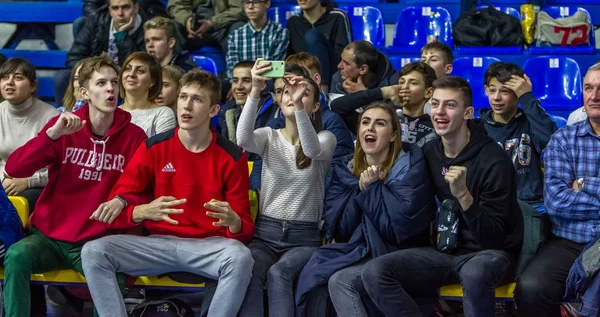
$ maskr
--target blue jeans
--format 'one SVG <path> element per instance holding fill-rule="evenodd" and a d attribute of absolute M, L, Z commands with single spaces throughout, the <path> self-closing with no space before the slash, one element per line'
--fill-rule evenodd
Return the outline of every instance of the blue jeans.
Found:
<path fill-rule="evenodd" d="M 264 300 L 265 286 L 268 286 L 268 294 L 269 316 L 288 316 L 295 317 L 295 302 L 294 292 L 298 276 L 316 249 L 322 245 L 321 234 L 317 223 L 280 220 L 260 215 L 255 225 L 254 237 L 249 247 L 255 262 L 253 273 L 239 316 L 255 316 L 264 317 Z"/>
<path fill-rule="evenodd" d="M 462 283 L 464 295 L 463 301 L 465 316 L 493 316 L 495 305 L 495 288 L 502 283 L 511 264 L 511 258 L 505 251 L 493 250 L 486 250 L 459 256 L 452 255 L 439 252 L 433 248 L 414 248 L 394 252 L 372 260 L 366 264 L 362 274 L 362 280 L 369 295 L 385 316 L 432 316 L 438 296 L 439 287 L 451 284 Z"/>
<path fill-rule="evenodd" d="M 316 57 L 320 61 L 321 67 L 321 84 L 330 85 L 333 74 L 336 72 L 339 59 L 336 55 L 332 46 L 329 41 L 321 31 L 313 28 L 306 32 L 304 38 L 306 47 L 308 53 Z"/>
<path fill-rule="evenodd" d="M 381 315 L 368 295 L 365 289 L 361 276 L 366 262 L 361 262 L 341 270 L 332 275 L 328 282 L 328 288 L 330 297 L 338 316 L 357 317 L 377 316 Z"/>

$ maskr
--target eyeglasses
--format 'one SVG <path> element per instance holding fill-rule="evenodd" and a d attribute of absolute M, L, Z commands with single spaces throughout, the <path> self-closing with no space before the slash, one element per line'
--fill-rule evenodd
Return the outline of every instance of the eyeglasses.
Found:
<path fill-rule="evenodd" d="M 267 2 L 267 0 L 243 0 L 244 5 L 247 6 L 256 5 Z"/>

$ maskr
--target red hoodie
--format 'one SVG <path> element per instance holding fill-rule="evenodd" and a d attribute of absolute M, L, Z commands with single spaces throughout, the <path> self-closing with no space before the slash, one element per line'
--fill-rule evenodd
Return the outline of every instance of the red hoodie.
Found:
<path fill-rule="evenodd" d="M 251 217 L 248 192 L 249 185 L 248 166 L 246 156 L 239 147 L 213 130 L 211 144 L 201 153 L 193 153 L 186 149 L 178 137 L 178 128 L 153 136 L 141 145 L 112 192 L 110 198 L 118 195 L 128 201 L 128 205 L 110 226 L 116 228 L 128 228 L 136 225 L 131 219 L 134 208 L 142 198 L 149 187 L 153 190 L 154 197 L 172 196 L 178 199 L 186 198 L 188 202 L 172 208 L 185 210 L 182 214 L 174 214 L 169 217 L 178 221 L 179 225 L 173 225 L 165 221 L 146 220 L 142 222 L 150 234 L 172 235 L 184 238 L 204 238 L 212 236 L 222 236 L 239 240 L 245 243 L 249 242 L 253 235 L 254 224 Z M 238 234 L 233 234 L 225 227 L 211 225 L 219 219 L 206 216 L 208 209 L 203 206 L 213 198 L 230 204 L 232 210 L 238 214 L 242 223 L 242 231 Z"/>
<path fill-rule="evenodd" d="M 88 219 L 100 204 L 106 201 L 110 192 L 133 155 L 146 136 L 143 130 L 130 122 L 132 116 L 127 112 L 118 108 L 114 112 L 114 121 L 108 133 L 102 138 L 97 138 L 92 133 L 87 104 L 75 113 L 83 120 L 87 120 L 86 126 L 74 134 L 61 136 L 55 142 L 47 136 L 46 131 L 55 124 L 59 116 L 54 118 L 41 130 L 37 136 L 13 152 L 7 160 L 5 171 L 10 177 L 27 178 L 43 167 L 49 166 L 49 181 L 43 190 L 37 202 L 32 218 L 32 225 L 45 235 L 53 239 L 69 242 L 82 242 L 94 239 L 106 234 L 106 228 L 103 222 Z"/>

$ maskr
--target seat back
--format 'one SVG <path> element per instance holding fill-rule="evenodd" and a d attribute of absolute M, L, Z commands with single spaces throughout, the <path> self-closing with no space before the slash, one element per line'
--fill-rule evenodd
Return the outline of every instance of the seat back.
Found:
<path fill-rule="evenodd" d="M 490 5 L 497 10 L 507 14 L 515 17 L 520 20 L 521 20 L 521 18 L 520 11 L 512 7 L 504 5 L 500 5 L 492 4 Z M 489 6 L 487 5 L 478 5 L 475 9 L 480 10 L 487 8 Z"/>
<path fill-rule="evenodd" d="M 276 6 L 270 7 L 267 11 L 267 15 L 268 19 L 274 22 L 281 24 L 285 28 L 287 25 L 287 21 L 291 16 L 296 15 L 301 15 L 301 10 L 299 6 L 295 4 L 279 4 Z"/>
<path fill-rule="evenodd" d="M 404 57 L 396 55 L 390 55 L 388 57 L 390 61 L 396 70 L 398 71 L 405 65 L 412 62 L 420 62 L 422 58 L 418 57 L 414 57 L 408 58 L 410 57 Z"/>
<path fill-rule="evenodd" d="M 582 76 L 579 66 L 576 61 L 570 58 L 562 56 L 542 56 L 529 59 L 524 65 L 523 70 L 530 78 L 533 84 L 533 94 L 542 101 L 542 106 L 547 110 L 574 110 L 582 105 Z"/>
<path fill-rule="evenodd" d="M 204 56 L 192 56 L 193 59 L 196 65 L 204 70 L 208 71 L 215 74 L 216 76 L 218 73 L 217 66 L 214 60 L 211 58 Z"/>
<path fill-rule="evenodd" d="M 452 20 L 448 11 L 442 7 L 420 5 L 416 5 L 405 8 L 398 17 L 396 24 L 393 42 L 393 47 L 409 47 L 418 52 L 429 41 L 434 39 L 453 47 L 452 30 Z"/>
<path fill-rule="evenodd" d="M 559 129 L 567 125 L 567 120 L 564 118 L 560 116 L 550 115 L 551 119 L 557 124 L 557 128 Z"/>
<path fill-rule="evenodd" d="M 595 46 L 595 38 L 594 25 L 589 11 L 582 7 L 576 6 L 551 6 L 542 9 L 547 13 L 554 19 L 567 17 L 573 15 L 577 11 L 581 11 L 585 13 L 588 17 L 591 27 L 588 35 L 589 39 L 590 46 Z"/>
<path fill-rule="evenodd" d="M 29 204 L 27 200 L 23 197 L 19 196 L 8 196 L 9 199 L 17 211 L 18 214 L 24 227 L 28 224 L 29 214 Z"/>
<path fill-rule="evenodd" d="M 379 9 L 371 6 L 339 6 L 339 9 L 346 11 L 348 14 L 352 28 L 354 41 L 361 40 L 365 40 L 371 42 L 374 46 L 379 48 L 385 46 L 385 27 L 382 13 Z"/>
<path fill-rule="evenodd" d="M 51 77 L 38 77 L 38 88 L 36 92 L 37 96 L 41 99 L 45 100 L 54 99 L 54 89 L 53 78 Z M 58 101 L 57 99 L 58 104 L 62 105 L 62 100 Z"/>
<path fill-rule="evenodd" d="M 484 84 L 484 76 L 485 72 L 490 65 L 495 62 L 499 62 L 500 60 L 494 57 L 462 57 L 454 60 L 453 67 L 452 76 L 460 76 L 467 80 L 470 84 L 473 94 L 473 107 L 476 109 L 475 114 L 478 115 L 480 109 L 489 107 L 488 99 L 485 93 Z"/>

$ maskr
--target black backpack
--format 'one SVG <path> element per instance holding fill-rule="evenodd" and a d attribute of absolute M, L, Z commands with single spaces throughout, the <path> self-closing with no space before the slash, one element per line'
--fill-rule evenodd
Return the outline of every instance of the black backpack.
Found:
<path fill-rule="evenodd" d="M 194 317 L 195 315 L 192 309 L 188 304 L 181 300 L 176 298 L 169 298 L 160 300 L 146 302 L 138 305 L 129 313 L 128 317 Z"/>
<path fill-rule="evenodd" d="M 500 11 L 490 6 L 490 7 L 477 11 L 466 12 L 461 15 L 453 25 L 453 34 L 454 44 L 460 46 L 520 46 L 524 44 L 524 38 L 521 24 L 519 20 L 515 17 Z"/>

